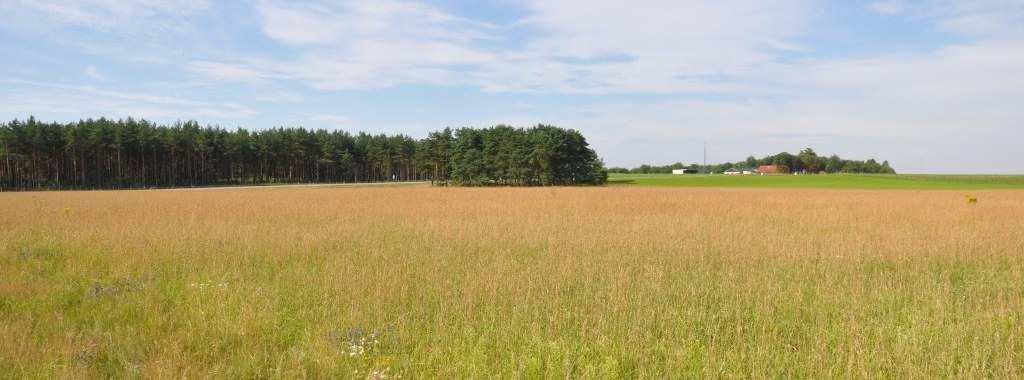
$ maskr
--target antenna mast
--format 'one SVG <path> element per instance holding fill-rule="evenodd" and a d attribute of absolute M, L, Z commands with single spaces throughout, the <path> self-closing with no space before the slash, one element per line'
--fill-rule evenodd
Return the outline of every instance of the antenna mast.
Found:
<path fill-rule="evenodd" d="M 703 171 L 705 175 L 707 171 L 707 146 L 706 141 L 705 139 L 703 146 L 703 162 L 702 173 Z"/>

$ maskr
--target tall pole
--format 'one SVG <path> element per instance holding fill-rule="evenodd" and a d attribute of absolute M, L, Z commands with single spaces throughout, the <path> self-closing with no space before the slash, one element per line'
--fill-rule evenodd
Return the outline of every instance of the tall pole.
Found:
<path fill-rule="evenodd" d="M 703 165 L 702 170 L 706 175 L 707 173 L 707 146 L 706 141 L 705 139 L 703 146 Z"/>

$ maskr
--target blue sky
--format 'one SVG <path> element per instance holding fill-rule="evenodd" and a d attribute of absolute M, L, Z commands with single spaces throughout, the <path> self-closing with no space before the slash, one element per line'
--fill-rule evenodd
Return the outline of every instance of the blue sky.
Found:
<path fill-rule="evenodd" d="M 0 118 L 68 121 L 92 117 L 136 117 L 162 122 L 191 119 L 227 127 L 261 128 L 291 126 L 409 134 L 418 137 L 442 127 L 552 124 L 581 130 L 609 166 L 701 161 L 701 144 L 707 140 L 711 163 L 805 148 L 852 158 L 886 158 L 902 172 L 973 173 L 1024 173 L 1024 0 L 929 0 L 841 1 L 783 0 L 655 1 L 551 0 L 409 1 L 5 0 L 0 1 L 0 72 Z"/>

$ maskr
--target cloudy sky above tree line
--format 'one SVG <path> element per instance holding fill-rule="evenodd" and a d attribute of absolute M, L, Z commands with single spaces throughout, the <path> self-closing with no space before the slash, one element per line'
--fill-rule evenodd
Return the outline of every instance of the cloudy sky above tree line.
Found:
<path fill-rule="evenodd" d="M 5 58 L 0 63 L 0 118 L 68 121 L 92 117 L 136 117 L 161 122 L 190 119 L 226 127 L 264 128 L 290 126 L 408 134 L 417 137 L 442 127 L 552 124 L 581 130 L 610 167 L 700 161 L 707 140 L 709 162 L 732 161 L 806 147 L 855 159 L 882 158 L 903 172 L 945 172 L 1024 173 L 1024 0 L 915 0 L 861 1 L 763 0 L 670 1 L 532 0 L 428 1 L 0 0 L 0 40 Z"/>

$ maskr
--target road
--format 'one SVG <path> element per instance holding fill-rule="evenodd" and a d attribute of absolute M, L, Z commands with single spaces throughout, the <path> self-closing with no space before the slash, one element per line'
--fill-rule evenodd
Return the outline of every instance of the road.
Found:
<path fill-rule="evenodd" d="M 406 186 L 429 185 L 430 181 L 406 181 L 404 182 L 381 182 L 359 183 L 338 183 L 316 184 L 274 184 L 260 185 L 228 186 L 198 187 L 185 187 L 169 188 L 147 189 L 151 191 L 175 191 L 198 190 L 218 190 L 241 189 L 270 189 L 293 188 L 310 188 L 333 187 L 371 187 Z"/>

